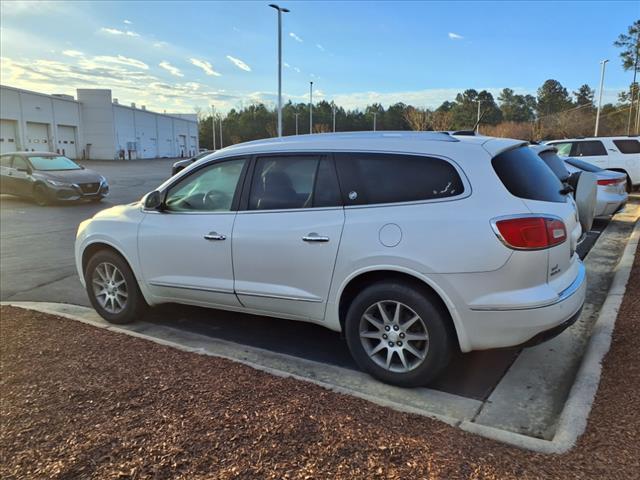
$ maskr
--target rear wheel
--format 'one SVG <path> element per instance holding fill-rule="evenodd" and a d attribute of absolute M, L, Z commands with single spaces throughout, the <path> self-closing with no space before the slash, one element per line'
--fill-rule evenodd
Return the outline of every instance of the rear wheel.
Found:
<path fill-rule="evenodd" d="M 148 307 L 141 293 L 134 275 L 126 261 L 119 255 L 112 251 L 102 250 L 93 255 L 89 261 L 85 273 L 86 291 L 93 306 L 100 315 L 110 323 L 119 324 L 129 323 L 143 316 Z"/>
<path fill-rule="evenodd" d="M 449 328 L 447 315 L 437 301 L 424 292 L 409 285 L 386 282 L 380 282 L 372 285 L 363 290 L 350 305 L 345 322 L 345 333 L 350 350 L 359 367 L 384 382 L 405 387 L 422 386 L 433 380 L 448 364 L 452 351 L 452 335 Z"/>
<path fill-rule="evenodd" d="M 37 184 L 34 188 L 33 193 L 33 198 L 36 203 L 40 206 L 46 206 L 49 202 L 49 198 L 47 190 L 45 186 L 41 184 Z"/>

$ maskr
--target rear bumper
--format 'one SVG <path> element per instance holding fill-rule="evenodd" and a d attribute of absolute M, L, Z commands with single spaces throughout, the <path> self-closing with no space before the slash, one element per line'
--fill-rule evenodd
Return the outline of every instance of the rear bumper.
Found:
<path fill-rule="evenodd" d="M 613 192 L 607 192 L 606 189 L 599 189 L 598 191 L 596 208 L 595 213 L 595 217 L 607 216 L 615 214 L 624 207 L 628 199 L 628 195 L 626 192 L 622 194 Z"/>
<path fill-rule="evenodd" d="M 560 332 L 577 320 L 585 300 L 586 292 L 586 271 L 583 264 L 579 262 L 577 275 L 572 283 L 557 295 L 556 299 L 543 305 L 532 308 L 518 308 L 517 304 L 507 308 L 496 310 L 468 310 L 460 319 L 464 326 L 465 334 L 468 343 L 462 351 L 479 350 L 518 346 L 525 344 L 541 342 Z"/>

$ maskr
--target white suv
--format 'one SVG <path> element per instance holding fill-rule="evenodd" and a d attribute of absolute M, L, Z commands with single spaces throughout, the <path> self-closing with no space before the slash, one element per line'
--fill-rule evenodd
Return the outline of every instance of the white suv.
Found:
<path fill-rule="evenodd" d="M 563 330 L 578 317 L 585 298 L 585 270 L 575 251 L 581 232 L 574 201 L 544 162 L 522 141 L 431 133 L 369 133 L 296 136 L 239 144 L 197 161 L 138 202 L 105 210 L 79 225 L 75 248 L 77 267 L 93 306 L 107 320 L 116 324 L 134 321 L 148 305 L 172 302 L 313 322 L 343 333 L 359 366 L 381 380 L 403 386 L 425 385 L 444 369 L 454 348 L 467 351 L 536 343 Z"/>
<path fill-rule="evenodd" d="M 593 164 L 601 168 L 621 172 L 627 174 L 627 191 L 631 191 L 632 187 L 640 185 L 640 136 L 619 136 L 617 137 L 597 137 L 579 138 L 550 141 L 545 143 L 555 146 L 558 150 L 558 155 L 570 157 L 575 157 Z"/>

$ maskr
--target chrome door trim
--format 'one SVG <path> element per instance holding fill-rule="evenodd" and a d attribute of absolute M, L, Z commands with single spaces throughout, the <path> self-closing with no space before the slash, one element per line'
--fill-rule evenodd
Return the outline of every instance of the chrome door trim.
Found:
<path fill-rule="evenodd" d="M 253 293 L 239 291 L 235 291 L 236 295 L 240 296 L 241 295 L 256 297 L 269 298 L 282 300 L 299 301 L 314 303 L 322 303 L 323 301 L 322 299 L 316 298 L 303 297 L 287 296 L 273 295 L 271 294 Z"/>
<path fill-rule="evenodd" d="M 150 285 L 158 287 L 174 288 L 177 289 L 188 290 L 201 291 L 215 293 L 229 294 L 233 295 L 235 291 L 231 290 L 216 289 L 196 286 L 183 285 L 179 285 L 161 282 L 149 282 Z"/>

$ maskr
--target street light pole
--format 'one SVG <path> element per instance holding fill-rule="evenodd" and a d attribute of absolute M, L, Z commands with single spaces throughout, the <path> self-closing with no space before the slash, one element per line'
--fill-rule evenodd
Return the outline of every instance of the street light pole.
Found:
<path fill-rule="evenodd" d="M 223 146 L 223 142 L 222 127 L 222 118 L 220 115 L 219 120 L 219 133 L 220 147 L 222 150 Z"/>
<path fill-rule="evenodd" d="M 636 49 L 636 56 L 634 64 L 634 71 L 633 80 L 631 88 L 631 105 L 628 117 L 627 135 L 630 135 L 631 127 L 631 122 L 634 103 L 634 100 L 637 95 L 638 99 L 638 104 L 637 109 L 640 109 L 640 92 L 638 88 L 636 88 L 636 79 L 638 67 L 638 63 L 640 54 L 640 50 Z M 640 43 L 640 33 L 638 33 L 638 38 L 636 42 L 637 44 Z M 637 130 L 637 124 L 636 127 Z"/>
<path fill-rule="evenodd" d="M 215 114 L 214 107 L 215 106 L 211 105 L 211 109 L 212 127 L 212 140 L 213 138 L 212 144 L 212 148 L 214 152 L 216 149 L 216 140 L 215 119 Z"/>
<path fill-rule="evenodd" d="M 373 119 L 374 117 L 373 124 L 373 130 L 375 133 L 376 129 L 377 117 L 377 112 L 373 112 Z"/>
<path fill-rule="evenodd" d="M 274 4 L 270 4 L 269 6 L 277 10 L 278 14 L 278 136 L 282 137 L 282 13 L 289 13 L 288 9 L 280 7 Z"/>
<path fill-rule="evenodd" d="M 598 136 L 599 125 L 599 121 L 601 109 L 603 89 L 604 79 L 605 70 L 606 64 L 609 60 L 603 60 L 600 62 L 602 66 L 601 69 L 601 75 L 599 91 L 599 97 L 596 118 L 595 129 L 594 136 Z"/>
<path fill-rule="evenodd" d="M 481 112 L 481 104 L 482 100 L 478 99 L 477 119 L 476 126 L 476 133 L 479 133 L 479 127 Z"/>
<path fill-rule="evenodd" d="M 312 98 L 313 92 L 313 81 L 311 81 L 310 84 L 310 101 L 309 105 L 310 121 L 310 132 L 308 133 L 312 134 L 313 132 L 313 96 Z"/>
<path fill-rule="evenodd" d="M 332 102 L 332 113 L 333 133 L 337 132 L 336 131 L 336 112 L 335 103 Z"/>
<path fill-rule="evenodd" d="M 298 135 L 298 118 L 300 114 L 301 113 L 295 113 L 295 134 Z"/>

